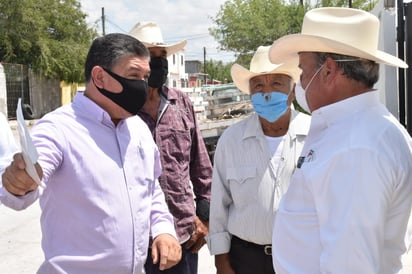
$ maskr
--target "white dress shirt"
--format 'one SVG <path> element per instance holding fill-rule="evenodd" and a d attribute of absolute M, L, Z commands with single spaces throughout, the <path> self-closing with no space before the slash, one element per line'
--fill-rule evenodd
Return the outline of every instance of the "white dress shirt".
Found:
<path fill-rule="evenodd" d="M 406 131 L 379 101 L 378 91 L 371 91 L 321 108 L 313 112 L 311 126 L 302 154 L 304 158 L 300 167 L 296 169 L 287 192 L 283 197 L 276 215 L 273 238 L 273 250 L 274 268 L 278 274 L 325 273 L 388 274 L 397 273 L 401 267 L 401 256 L 405 251 L 404 236 L 412 202 L 412 140 Z"/>
<path fill-rule="evenodd" d="M 272 154 L 270 153 L 268 143 L 264 135 L 257 115 L 255 114 L 226 129 L 220 138 L 215 152 L 209 227 L 208 246 L 212 255 L 228 253 L 231 245 L 231 234 L 244 240 L 258 244 L 271 244 L 273 225 L 273 218 L 281 197 L 288 187 L 290 177 L 294 169 L 310 124 L 310 116 L 292 111 L 291 120 L 288 132 L 284 138 L 282 156 L 278 165 L 274 165 L 271 161 Z"/>
<path fill-rule="evenodd" d="M 11 162 L 13 159 L 13 155 L 17 152 L 17 148 L 14 137 L 11 130 L 8 122 L 6 118 L 3 113 L 0 112 L 0 177 L 3 172 L 4 168 L 8 166 Z"/>
<path fill-rule="evenodd" d="M 81 93 L 77 93 L 72 104 L 64 106 L 44 116 L 31 130 L 32 137 L 39 154 L 39 163 L 43 170 L 43 180 L 46 186 L 39 200 L 42 211 L 41 217 L 42 243 L 45 259 L 37 274 L 51 273 L 96 274 L 122 274 L 126 273 L 143 274 L 150 233 L 155 237 L 162 233 L 168 233 L 176 237 L 172 217 L 169 212 L 157 179 L 161 171 L 159 155 L 151 134 L 146 125 L 139 117 L 135 116 L 121 121 L 115 126 L 106 112 Z M 21 197 L 16 197 L 0 186 L 0 199 L 5 205 L 18 210 L 23 209 L 33 203 L 39 195 L 38 189 Z"/>

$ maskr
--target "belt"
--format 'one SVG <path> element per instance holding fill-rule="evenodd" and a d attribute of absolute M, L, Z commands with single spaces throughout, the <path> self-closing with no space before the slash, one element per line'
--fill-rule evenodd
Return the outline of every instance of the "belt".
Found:
<path fill-rule="evenodd" d="M 269 256 L 272 255 L 272 245 L 270 244 L 266 245 L 262 245 L 251 242 L 246 241 L 236 236 L 232 235 L 232 242 L 240 244 L 246 247 L 249 247 L 262 250 L 264 253 L 264 254 Z"/>

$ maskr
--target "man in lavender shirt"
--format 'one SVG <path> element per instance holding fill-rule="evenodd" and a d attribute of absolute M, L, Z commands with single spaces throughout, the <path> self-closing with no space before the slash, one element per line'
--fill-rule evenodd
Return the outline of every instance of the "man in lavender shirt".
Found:
<path fill-rule="evenodd" d="M 198 251 L 205 243 L 205 236 L 208 232 L 209 206 L 211 186 L 212 170 L 211 162 L 196 120 L 193 106 L 188 96 L 183 92 L 175 88 L 166 87 L 165 83 L 168 75 L 168 62 L 167 57 L 177 55 L 177 59 L 181 60 L 177 53 L 186 45 L 186 40 L 173 44 L 165 44 L 159 27 L 155 22 L 143 22 L 137 24 L 130 33 L 148 47 L 151 57 L 150 66 L 151 72 L 148 82 L 148 98 L 144 106 L 138 114 L 148 125 L 159 148 L 163 169 L 159 180 L 161 187 L 165 194 L 166 201 L 175 221 L 175 226 L 179 241 L 182 246 L 182 260 L 175 266 L 161 273 L 157 264 L 152 262 L 150 255 L 145 266 L 147 274 L 165 273 L 170 274 L 196 274 L 198 265 Z"/>
<path fill-rule="evenodd" d="M 15 154 L 13 163 L 3 172 L 0 199 L 4 205 L 19 211 L 29 206 L 38 198 L 42 209 L 41 223 L 43 248 L 45 259 L 37 273 L 113 274 L 126 273 L 143 274 L 147 253 L 149 234 L 153 237 L 154 260 L 160 263 L 161 269 L 166 269 L 176 264 L 181 259 L 181 249 L 176 237 L 173 222 L 157 179 L 161 171 L 159 153 L 150 132 L 145 124 L 136 114 L 146 101 L 147 93 L 147 80 L 149 73 L 149 53 L 141 42 L 130 36 L 122 34 L 109 34 L 94 40 L 87 57 L 85 68 L 86 91 L 77 93 L 72 104 L 64 106 L 44 116 L 31 131 L 34 144 L 40 156 L 35 167 L 46 186 L 40 193 L 38 186 L 24 170 L 25 165 L 21 154 Z"/>

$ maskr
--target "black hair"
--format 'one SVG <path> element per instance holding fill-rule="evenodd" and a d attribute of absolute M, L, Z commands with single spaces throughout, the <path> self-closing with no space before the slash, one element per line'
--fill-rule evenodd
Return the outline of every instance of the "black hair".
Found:
<path fill-rule="evenodd" d="M 96 38 L 93 42 L 90 48 L 86 59 L 85 68 L 85 78 L 86 82 L 89 82 L 91 78 L 91 72 L 94 66 L 100 66 L 109 70 L 116 64 L 118 60 L 124 56 L 129 55 L 135 55 L 143 57 L 150 57 L 150 54 L 147 48 L 138 40 L 130 35 L 117 33 L 113 33 L 100 37 Z"/>

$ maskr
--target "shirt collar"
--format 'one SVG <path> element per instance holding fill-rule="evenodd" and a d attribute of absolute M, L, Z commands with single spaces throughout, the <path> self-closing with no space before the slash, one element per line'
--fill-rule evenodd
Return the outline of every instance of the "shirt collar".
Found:
<path fill-rule="evenodd" d="M 287 133 L 291 138 L 292 140 L 296 138 L 297 135 L 302 135 L 306 136 L 309 130 L 310 118 L 307 116 L 298 112 L 292 108 L 291 111 L 291 115 L 288 132 Z M 257 114 L 253 113 L 251 118 L 246 120 L 246 128 L 243 134 L 242 138 L 245 139 L 252 137 L 260 137 L 258 136 L 264 137 L 263 131 Z"/>
<path fill-rule="evenodd" d="M 93 119 L 94 116 L 99 121 L 104 124 L 113 126 L 114 125 L 109 114 L 103 109 L 93 101 L 91 99 L 84 95 L 84 92 L 77 92 L 74 98 L 73 103 L 73 107 L 75 110 L 79 110 L 79 113 L 84 113 L 82 114 L 92 119 Z"/>
<path fill-rule="evenodd" d="M 263 138 L 263 133 L 262 129 L 260 125 L 259 116 L 255 113 L 253 114 L 252 114 L 250 118 L 246 118 L 246 125 L 245 129 L 243 133 L 242 139 L 246 139 L 252 137 L 262 136 Z"/>
<path fill-rule="evenodd" d="M 161 97 L 163 97 L 167 99 L 169 101 L 173 101 L 177 100 L 178 96 L 178 95 L 175 89 L 166 87 L 167 86 L 163 86 L 162 89 L 161 93 Z"/>
<path fill-rule="evenodd" d="M 371 91 L 363 93 L 329 105 L 322 107 L 316 110 L 312 114 L 312 127 L 328 127 L 334 124 L 351 116 L 356 115 L 356 113 L 365 109 L 370 108 L 379 104 L 379 92 L 376 90 L 371 90 Z"/>

